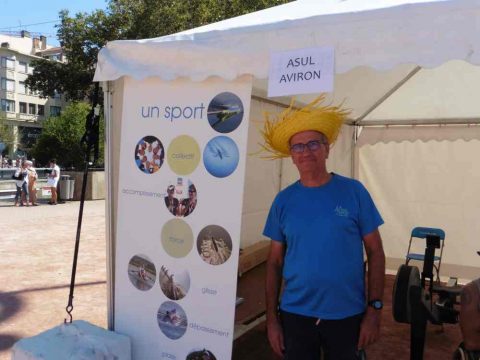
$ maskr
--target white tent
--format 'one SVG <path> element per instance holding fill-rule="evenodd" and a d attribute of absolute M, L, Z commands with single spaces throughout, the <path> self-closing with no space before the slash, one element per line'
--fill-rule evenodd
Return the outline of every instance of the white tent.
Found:
<path fill-rule="evenodd" d="M 168 36 L 147 40 L 111 42 L 100 52 L 95 80 L 103 82 L 107 101 L 107 159 L 109 179 L 109 234 L 113 248 L 118 169 L 119 136 L 123 97 L 122 90 L 125 77 L 140 79 L 156 77 L 168 82 L 184 77 L 198 82 L 215 76 L 229 80 L 251 75 L 254 80 L 250 118 L 249 153 L 258 149 L 259 136 L 256 129 L 263 110 L 279 111 L 290 100 L 283 98 L 267 99 L 266 90 L 270 52 L 331 45 L 335 50 L 335 90 L 327 101 L 344 104 L 352 110 L 351 118 L 334 147 L 329 164 L 330 170 L 360 179 L 370 191 L 385 220 L 385 225 L 381 227 L 389 269 L 394 270 L 404 258 L 411 229 L 415 226 L 441 227 L 447 232 L 442 274 L 469 278 L 477 277 L 480 270 L 478 258 L 473 251 L 480 249 L 480 222 L 475 218 L 480 212 L 480 163 L 475 159 L 480 150 L 480 104 L 476 98 L 480 89 L 480 41 L 480 0 L 421 1 L 391 0 L 300 0 L 291 3 Z M 273 196 L 283 187 L 297 177 L 288 160 L 269 162 L 250 156 L 247 162 L 247 169 L 242 227 L 242 246 L 259 241 L 265 216 Z M 298 96 L 298 101 L 307 102 L 313 96 Z"/>

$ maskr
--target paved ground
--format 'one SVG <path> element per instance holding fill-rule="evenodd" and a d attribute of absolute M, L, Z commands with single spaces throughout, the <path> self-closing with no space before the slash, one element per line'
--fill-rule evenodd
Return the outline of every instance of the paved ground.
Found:
<path fill-rule="evenodd" d="M 68 302 L 69 288 L 79 206 L 79 202 L 70 202 L 53 206 L 43 203 L 36 207 L 13 207 L 13 201 L 1 200 L 0 206 L 0 360 L 10 359 L 10 349 L 14 342 L 21 338 L 35 335 L 62 323 L 66 315 L 65 308 Z M 73 315 L 73 319 L 82 319 L 103 327 L 107 327 L 106 282 L 105 201 L 89 201 L 85 203 L 77 273 Z"/>
<path fill-rule="evenodd" d="M 13 207 L 13 201 L 0 201 L 0 360 L 10 359 L 10 349 L 14 342 L 21 338 L 35 335 L 62 323 L 66 315 L 65 310 L 68 300 L 70 278 L 79 206 L 79 201 L 53 206 L 43 203 L 37 207 Z M 105 201 L 87 201 L 85 206 L 73 312 L 74 319 L 82 319 L 103 327 L 107 327 L 106 281 Z M 239 296 L 245 297 L 246 302 L 237 308 L 236 336 L 251 328 L 256 327 L 234 342 L 234 360 L 275 359 L 267 343 L 264 325 L 261 318 L 247 326 L 240 323 L 249 319 L 253 309 L 264 309 L 262 291 L 257 290 L 263 286 L 262 267 L 240 278 Z M 385 293 L 385 307 L 381 340 L 369 349 L 369 359 L 408 359 L 409 339 L 409 325 L 394 323 L 391 313 L 391 289 L 394 277 L 387 277 L 387 287 Z M 425 359 L 449 359 L 461 339 L 458 325 L 445 325 L 443 332 L 438 326 L 429 326 L 427 338 Z"/>

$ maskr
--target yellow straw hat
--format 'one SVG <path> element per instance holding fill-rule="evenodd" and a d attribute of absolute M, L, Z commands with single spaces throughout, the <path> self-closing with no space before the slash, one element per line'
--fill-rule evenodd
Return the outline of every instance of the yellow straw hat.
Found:
<path fill-rule="evenodd" d="M 299 132 L 308 131 L 317 131 L 322 133 L 327 137 L 329 144 L 333 144 L 336 140 L 343 122 L 351 111 L 342 109 L 338 106 L 323 106 L 319 104 L 325 99 L 325 95 L 323 94 L 303 108 L 299 109 L 294 109 L 293 104 L 293 99 L 289 108 L 276 115 L 271 119 L 268 113 L 264 113 L 265 119 L 265 123 L 264 128 L 261 132 L 265 142 L 262 146 L 264 150 L 273 154 L 267 157 L 272 159 L 286 157 L 290 157 L 290 146 L 289 142 L 292 136 Z"/>

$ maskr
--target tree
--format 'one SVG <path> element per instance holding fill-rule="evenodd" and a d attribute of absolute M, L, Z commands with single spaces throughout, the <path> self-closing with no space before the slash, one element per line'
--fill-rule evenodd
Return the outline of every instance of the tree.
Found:
<path fill-rule="evenodd" d="M 180 0 L 116 0 L 110 2 L 110 11 L 113 17 L 118 17 L 127 18 L 128 27 L 123 34 L 126 38 L 133 39 L 138 39 L 156 37 L 170 34 L 230 18 L 289 2 L 285 0 L 194 0 L 187 1 Z"/>
<path fill-rule="evenodd" d="M 73 102 L 57 117 L 51 117 L 46 120 L 44 124 L 42 133 L 32 151 L 32 155 L 40 164 L 47 164 L 51 158 L 56 158 L 59 164 L 65 167 L 74 167 L 78 169 L 83 169 L 85 149 L 81 144 L 81 139 L 85 131 L 85 124 L 87 115 L 91 109 L 89 104 L 82 102 Z M 103 149 L 100 149 L 100 158 L 98 163 L 103 164 Z M 101 125 L 101 136 L 102 140 L 104 129 Z M 103 140 L 99 143 L 103 147 Z"/>
<path fill-rule="evenodd" d="M 61 22 L 58 26 L 57 35 L 61 45 L 64 49 L 67 61 L 63 63 L 49 61 L 40 59 L 33 62 L 34 70 L 27 80 L 26 85 L 31 89 L 37 91 L 44 97 L 53 96 L 56 90 L 64 94 L 68 100 L 84 100 L 92 95 L 92 83 L 98 52 L 107 42 L 119 39 L 135 39 L 156 37 L 173 33 L 270 7 L 290 2 L 287 0 L 127 0 L 109 0 L 109 5 L 107 11 L 97 10 L 91 13 L 79 13 L 70 18 L 68 10 L 61 11 L 59 15 Z"/>
<path fill-rule="evenodd" d="M 68 10 L 62 10 L 59 15 L 61 21 L 58 27 L 57 36 L 63 49 L 67 61 L 64 63 L 39 59 L 32 62 L 33 72 L 26 81 L 26 86 L 44 97 L 53 97 L 56 91 L 65 95 L 66 99 L 72 101 L 84 101 L 93 97 L 93 86 L 92 82 L 99 50 L 108 42 L 119 39 L 135 39 L 156 37 L 173 33 L 270 7 L 289 2 L 289 0 L 114 0 L 110 0 L 107 11 L 99 10 L 88 13 L 79 13 L 70 18 Z M 58 118 L 50 118 L 45 124 L 43 133 L 32 151 L 36 159 L 44 163 L 54 155 L 63 166 L 80 166 L 83 154 L 79 148 L 79 140 L 84 130 L 85 117 L 88 112 L 84 105 L 75 104 Z M 103 135 L 100 135 L 100 145 L 103 146 Z M 66 115 L 73 111 L 72 118 Z M 104 124 L 100 122 L 102 129 Z M 103 103 L 101 98 L 99 104 Z"/>
<path fill-rule="evenodd" d="M 8 152 L 8 147 L 14 145 L 14 137 L 13 130 L 12 126 L 8 124 L 5 118 L 0 117 L 0 155 L 4 155 L 3 154 Z"/>
<path fill-rule="evenodd" d="M 102 10 L 98 10 L 91 13 L 79 13 L 73 19 L 69 15 L 68 10 L 62 10 L 59 15 L 61 22 L 58 28 L 57 36 L 63 49 L 67 61 L 63 63 L 41 59 L 36 60 L 32 62 L 33 72 L 26 80 L 26 86 L 32 90 L 38 91 L 41 97 L 52 97 L 56 91 L 63 93 L 67 100 L 82 101 L 91 97 L 93 91 L 92 82 L 95 69 L 95 65 L 99 49 L 109 41 L 122 38 L 121 33 L 124 27 L 122 19 L 118 16 L 110 16 Z"/>

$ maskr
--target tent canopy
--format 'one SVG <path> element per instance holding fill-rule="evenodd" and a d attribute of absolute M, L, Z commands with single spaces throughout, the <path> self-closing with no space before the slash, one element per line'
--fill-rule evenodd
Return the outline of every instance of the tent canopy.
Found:
<path fill-rule="evenodd" d="M 253 94 L 266 99 L 270 52 L 322 46 L 333 46 L 335 50 L 335 90 L 326 101 L 343 104 L 352 110 L 351 118 L 355 121 L 406 121 L 417 122 L 421 121 L 446 122 L 457 121 L 470 123 L 480 113 L 472 98 L 480 89 L 480 71 L 474 65 L 480 64 L 480 39 L 476 34 L 480 33 L 480 0 L 439 0 L 435 1 L 413 0 L 325 0 L 320 3 L 315 0 L 301 0 L 171 35 L 153 39 L 112 41 L 100 51 L 95 78 L 96 82 L 114 80 L 127 76 L 137 79 L 156 77 L 166 80 L 185 78 L 197 81 L 216 76 L 231 80 L 243 75 L 253 75 Z M 296 99 L 301 103 L 308 103 L 314 95 L 299 95 Z M 277 102 L 289 104 L 289 98 L 276 98 Z M 438 67 L 452 60 L 457 60 L 456 64 Z M 424 68 L 436 68 L 434 73 Z M 416 98 L 415 104 L 406 100 Z M 432 107 L 432 94 L 436 100 Z M 403 91 L 406 83 L 409 90 Z M 430 89 L 436 89 L 433 95 Z"/>
<path fill-rule="evenodd" d="M 400 64 L 414 64 L 426 68 L 434 67 L 453 59 L 464 60 L 473 64 L 480 64 L 480 21 L 480 0 L 433 1 L 411 0 L 325 0 L 320 3 L 316 0 L 300 0 L 294 2 L 171 35 L 153 39 L 118 41 L 110 42 L 100 53 L 95 77 L 96 81 L 116 80 L 124 75 L 139 79 L 155 76 L 169 81 L 183 76 L 199 82 L 213 75 L 231 80 L 248 73 L 258 79 L 267 79 L 270 52 L 322 46 L 333 46 L 335 50 L 336 73 L 344 73 L 356 67 L 367 66 L 379 70 L 391 69 Z"/>
<path fill-rule="evenodd" d="M 265 99 L 271 52 L 314 47 L 329 46 L 335 49 L 335 90 L 326 100 L 352 108 L 351 123 L 364 126 L 358 139 L 357 127 L 345 127 L 330 159 L 329 169 L 359 178 L 371 191 L 387 222 L 382 230 L 387 256 L 402 261 L 405 251 L 406 234 L 415 226 L 442 227 L 456 246 L 448 249 L 445 263 L 462 265 L 470 270 L 459 275 L 458 268 L 450 268 L 450 273 L 472 278 L 477 276 L 478 266 L 477 248 L 480 225 L 473 214 L 478 214 L 480 169 L 473 159 L 480 149 L 480 126 L 469 126 L 480 123 L 480 105 L 476 98 L 480 91 L 480 56 L 480 0 L 442 0 L 432 1 L 410 0 L 301 0 L 161 38 L 110 42 L 100 53 L 95 77 L 95 81 L 111 81 L 116 88 L 122 89 L 122 78 L 146 79 L 153 76 L 169 82 L 185 78 L 195 81 L 216 77 L 232 80 L 244 75 L 253 77 L 254 105 L 249 117 L 254 120 L 261 117 L 261 110 L 278 110 L 278 106 Z M 256 241 L 272 196 L 277 190 L 298 176 L 287 160 L 267 165 L 259 159 L 248 158 L 242 233 Z M 121 106 L 112 106 L 114 122 L 120 122 Z M 256 145 L 256 130 L 251 127 L 248 144 Z M 121 95 L 114 92 L 112 103 L 122 102 Z M 308 102 L 312 96 L 298 96 L 299 102 Z M 276 98 L 275 102 L 288 103 L 290 99 Z M 391 124 L 402 125 L 395 128 L 385 126 Z M 446 189 L 451 189 L 450 196 L 445 196 Z M 397 263 L 391 262 L 389 266 L 393 270 Z M 434 126 L 416 126 L 427 123 Z"/>

